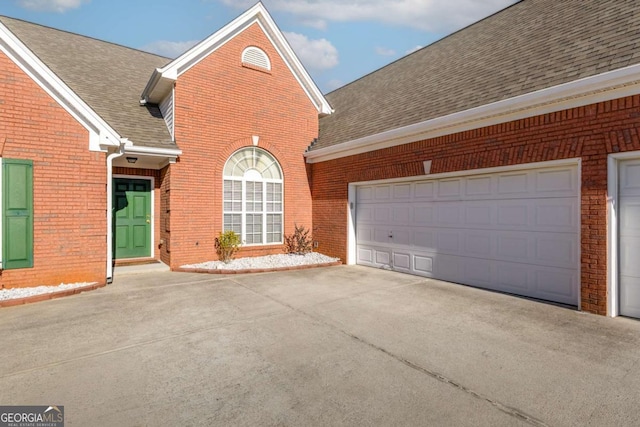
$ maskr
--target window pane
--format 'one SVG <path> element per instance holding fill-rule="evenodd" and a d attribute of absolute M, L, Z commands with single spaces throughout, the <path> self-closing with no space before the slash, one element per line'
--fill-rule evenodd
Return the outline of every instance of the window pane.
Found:
<path fill-rule="evenodd" d="M 282 214 L 267 214 L 267 243 L 278 243 L 282 241 Z"/>
<path fill-rule="evenodd" d="M 233 231 L 239 235 L 241 234 L 241 214 L 224 214 L 224 221 L 223 225 L 224 231 Z"/>
<path fill-rule="evenodd" d="M 247 214 L 245 218 L 246 218 L 246 236 L 245 240 L 247 244 L 255 244 L 262 243 L 262 231 L 263 227 L 262 220 L 262 215 Z"/>

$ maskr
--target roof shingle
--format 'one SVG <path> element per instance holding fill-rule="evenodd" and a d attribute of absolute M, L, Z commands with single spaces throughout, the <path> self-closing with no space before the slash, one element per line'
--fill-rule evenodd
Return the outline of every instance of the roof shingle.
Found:
<path fill-rule="evenodd" d="M 140 96 L 154 69 L 169 63 L 170 59 L 103 41 L 31 23 L 7 17 L 0 16 L 0 21 L 13 33 L 47 66 L 68 86 L 115 130 L 123 137 L 132 141 L 135 145 L 159 148 L 176 148 L 157 105 L 140 106 Z"/>
<path fill-rule="evenodd" d="M 635 64 L 640 63 L 640 8 L 635 0 L 601 0 L 588 2 L 581 0 L 525 0 L 426 47 L 333 92 L 326 96 L 336 113 L 320 119 L 320 132 L 318 140 L 310 149 L 315 150 L 443 116 Z"/>

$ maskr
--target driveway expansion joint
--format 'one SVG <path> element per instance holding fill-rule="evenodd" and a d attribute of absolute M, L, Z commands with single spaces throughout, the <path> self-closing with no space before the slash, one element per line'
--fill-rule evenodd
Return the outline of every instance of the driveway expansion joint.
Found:
<path fill-rule="evenodd" d="M 364 339 L 345 330 L 321 317 L 317 316 L 288 304 L 269 295 L 260 292 L 236 280 L 231 279 L 232 282 L 256 294 L 268 299 L 310 319 L 338 331 L 344 335 L 381 353 L 392 358 L 408 367 L 417 371 L 434 379 L 457 389 L 477 399 L 488 403 L 504 413 L 536 427 L 548 427 L 547 423 L 516 408 L 511 407 L 491 398 L 474 391 L 456 381 L 450 379 L 445 376 L 434 371 L 423 367 L 384 348 L 374 344 Z M 413 285 L 418 284 L 415 282 L 408 285 Z"/>

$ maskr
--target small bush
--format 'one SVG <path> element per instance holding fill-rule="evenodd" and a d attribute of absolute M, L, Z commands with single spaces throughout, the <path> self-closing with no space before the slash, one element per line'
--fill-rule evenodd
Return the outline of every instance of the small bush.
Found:
<path fill-rule="evenodd" d="M 303 226 L 298 227 L 296 223 L 294 233 L 289 235 L 284 235 L 284 252 L 288 254 L 296 254 L 301 255 L 307 253 L 312 252 L 313 243 L 310 235 L 310 231 Z"/>
<path fill-rule="evenodd" d="M 228 231 L 224 232 L 220 232 L 218 237 L 215 240 L 215 246 L 216 252 L 220 260 L 226 263 L 232 260 L 236 252 L 240 249 L 241 241 L 240 236 L 233 231 Z"/>

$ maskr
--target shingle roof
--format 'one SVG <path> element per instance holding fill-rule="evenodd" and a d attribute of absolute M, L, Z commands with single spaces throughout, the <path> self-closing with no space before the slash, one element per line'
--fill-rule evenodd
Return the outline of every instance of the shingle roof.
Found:
<path fill-rule="evenodd" d="M 327 95 L 335 113 L 320 120 L 319 140 L 310 149 L 315 150 L 476 107 L 631 65 L 640 63 L 640 7 L 636 0 L 524 0 L 508 8 L 426 47 Z"/>
<path fill-rule="evenodd" d="M 162 148 L 177 148 L 173 141 L 157 106 L 140 106 L 140 96 L 154 69 L 169 63 L 170 59 L 103 41 L 7 17 L 0 16 L 0 21 L 25 44 L 28 48 L 116 131 L 123 137 L 131 140 L 135 145 Z"/>

